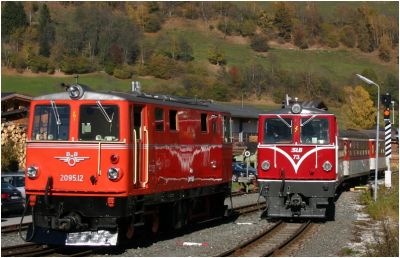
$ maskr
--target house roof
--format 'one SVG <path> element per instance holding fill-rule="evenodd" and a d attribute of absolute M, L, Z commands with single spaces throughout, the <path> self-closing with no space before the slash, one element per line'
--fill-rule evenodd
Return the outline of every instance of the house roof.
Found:
<path fill-rule="evenodd" d="M 32 99 L 32 97 L 30 96 L 17 93 L 13 92 L 1 92 L 1 101 L 5 101 L 11 99 L 16 98 L 28 101 L 31 101 Z"/>

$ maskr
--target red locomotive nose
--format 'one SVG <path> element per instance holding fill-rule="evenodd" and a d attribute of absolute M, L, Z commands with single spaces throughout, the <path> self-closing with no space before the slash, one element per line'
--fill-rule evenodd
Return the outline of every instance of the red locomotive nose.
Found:
<path fill-rule="evenodd" d="M 119 156 L 115 154 L 113 154 L 110 156 L 110 160 L 112 164 L 117 164 L 119 161 Z"/>

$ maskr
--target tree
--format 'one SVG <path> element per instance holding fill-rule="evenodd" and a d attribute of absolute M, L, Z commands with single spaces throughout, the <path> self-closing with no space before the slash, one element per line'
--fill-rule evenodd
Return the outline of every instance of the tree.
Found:
<path fill-rule="evenodd" d="M 39 12 L 39 24 L 38 28 L 39 36 L 39 55 L 46 56 L 44 57 L 49 57 L 50 55 L 50 46 L 54 39 L 54 29 L 51 23 L 51 19 L 49 10 L 46 4 L 43 4 Z"/>
<path fill-rule="evenodd" d="M 353 89 L 352 87 L 345 87 L 345 102 L 342 107 L 342 111 L 344 115 L 345 121 L 345 125 L 347 128 L 360 129 L 366 129 L 370 128 L 375 124 L 376 118 L 376 110 L 373 102 L 370 97 L 368 92 L 361 86 L 357 86 Z"/>
<path fill-rule="evenodd" d="M 379 84 L 378 81 L 378 77 L 374 70 L 371 68 L 365 68 L 361 73 L 364 77 L 368 78 L 373 81 Z M 369 94 L 371 98 L 374 102 L 376 105 L 377 96 L 378 94 L 377 89 L 378 88 L 373 85 L 368 85 L 364 86 L 364 88 Z"/>
<path fill-rule="evenodd" d="M 398 102 L 399 90 L 399 79 L 394 74 L 390 73 L 388 73 L 386 77 L 384 85 L 385 87 L 385 91 L 390 93 L 392 97 L 392 99 Z"/>
<path fill-rule="evenodd" d="M 356 33 L 351 25 L 347 25 L 342 28 L 340 36 L 340 41 L 346 46 L 350 48 L 352 48 L 355 46 L 356 40 Z"/>
<path fill-rule="evenodd" d="M 7 1 L 3 3 L 2 2 L 1 21 L 2 26 L 1 35 L 3 37 L 8 37 L 17 29 L 22 27 L 26 27 L 28 23 L 27 19 L 22 2 L 15 2 Z"/>
<path fill-rule="evenodd" d="M 291 12 L 289 8 L 289 4 L 285 2 L 278 2 L 277 7 L 274 18 L 274 24 L 277 28 L 279 32 L 278 35 L 287 41 L 290 41 L 291 37 L 292 29 L 293 25 L 292 20 L 292 16 Z"/>
<path fill-rule="evenodd" d="M 381 40 L 379 47 L 379 55 L 380 59 L 386 62 L 389 62 L 391 59 L 391 51 L 390 40 L 388 36 L 384 35 L 382 39 Z"/>
<path fill-rule="evenodd" d="M 308 46 L 308 42 L 305 31 L 303 25 L 299 24 L 297 24 L 294 28 L 293 36 L 294 44 L 301 49 L 306 49 L 310 46 Z"/>
<path fill-rule="evenodd" d="M 320 15 L 316 5 L 315 2 L 307 2 L 304 17 L 305 15 L 305 24 L 308 35 L 312 38 L 316 38 L 321 32 L 321 24 L 323 23 L 322 16 Z"/>
<path fill-rule="evenodd" d="M 250 91 L 254 92 L 257 97 L 261 99 L 262 92 L 266 89 L 269 78 L 268 73 L 264 67 L 261 64 L 257 63 L 253 63 L 246 67 L 243 74 L 243 82 L 250 86 Z"/>

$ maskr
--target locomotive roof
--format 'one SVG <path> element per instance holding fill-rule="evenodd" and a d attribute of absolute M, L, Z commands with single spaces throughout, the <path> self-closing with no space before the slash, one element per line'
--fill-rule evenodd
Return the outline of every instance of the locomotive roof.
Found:
<path fill-rule="evenodd" d="M 134 101 L 142 103 L 155 104 L 159 104 L 178 107 L 183 107 L 203 110 L 223 112 L 230 113 L 230 111 L 222 106 L 214 103 L 210 100 L 195 99 L 182 97 L 172 96 L 160 94 L 149 94 L 133 92 L 128 93 L 124 92 L 118 92 L 112 91 L 106 92 L 102 92 L 84 91 L 83 96 L 78 100 L 121 100 Z M 32 100 L 71 100 L 69 93 L 66 90 L 65 92 L 55 93 L 36 97 Z"/>
<path fill-rule="evenodd" d="M 376 139 L 376 131 L 374 130 L 360 130 L 352 129 L 349 129 L 345 130 L 340 130 L 339 135 L 340 137 L 344 138 L 348 138 L 367 139 Z M 381 131 L 379 133 L 379 138 L 382 139 L 383 139 L 384 133 L 385 132 Z"/>
<path fill-rule="evenodd" d="M 310 107 L 304 107 L 303 105 L 301 113 L 298 114 L 333 114 L 331 113 L 321 109 Z M 285 108 L 269 111 L 266 113 L 261 114 L 264 115 L 268 115 L 272 114 L 279 115 L 289 114 L 293 114 L 290 107 L 285 107 Z"/>

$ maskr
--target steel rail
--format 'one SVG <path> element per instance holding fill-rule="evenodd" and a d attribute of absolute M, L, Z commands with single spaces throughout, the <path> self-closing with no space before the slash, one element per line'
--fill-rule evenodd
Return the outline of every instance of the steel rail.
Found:
<path fill-rule="evenodd" d="M 307 221 L 306 223 L 287 223 L 280 220 L 271 226 L 265 229 L 261 232 L 250 239 L 239 245 L 233 248 L 218 255 L 219 257 L 236 256 L 246 256 L 261 257 L 274 255 L 280 252 L 291 243 L 296 239 L 311 225 L 311 221 Z"/>

